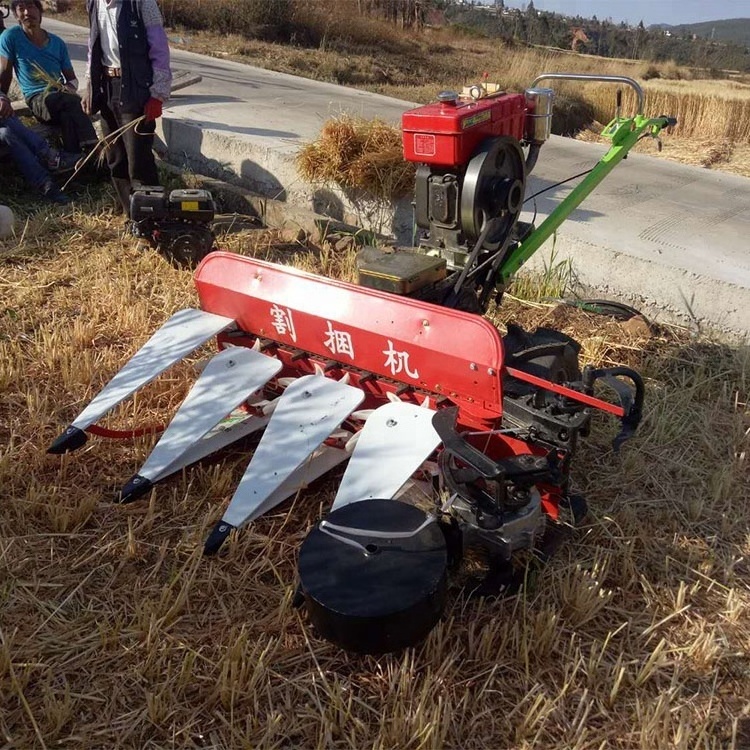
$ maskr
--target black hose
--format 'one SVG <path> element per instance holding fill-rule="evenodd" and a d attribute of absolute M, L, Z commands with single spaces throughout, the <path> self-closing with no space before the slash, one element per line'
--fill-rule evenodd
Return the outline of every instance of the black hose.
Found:
<path fill-rule="evenodd" d="M 531 173 L 535 166 L 541 149 L 542 143 L 532 143 L 529 148 L 525 164 L 526 172 L 527 177 Z"/>
<path fill-rule="evenodd" d="M 594 168 L 592 168 L 577 174 L 558 182 L 551 185 L 543 189 L 524 199 L 524 203 L 525 203 L 548 191 L 567 183 L 580 177 L 582 177 L 592 172 Z"/>
<path fill-rule="evenodd" d="M 626 304 L 610 300 L 594 299 L 584 299 L 582 300 L 565 300 L 564 304 L 597 314 L 608 315 L 620 320 L 625 321 L 637 316 L 643 317 L 650 326 L 650 323 L 639 310 Z"/>

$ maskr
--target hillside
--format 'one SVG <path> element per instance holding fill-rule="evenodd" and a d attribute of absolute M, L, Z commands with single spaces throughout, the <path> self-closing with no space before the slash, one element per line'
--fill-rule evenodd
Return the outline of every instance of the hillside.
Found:
<path fill-rule="evenodd" d="M 509 10 L 496 15 L 483 7 L 467 5 L 450 5 L 446 11 L 446 19 L 455 27 L 470 29 L 487 37 L 540 46 L 549 46 L 573 50 L 601 57 L 648 60 L 655 62 L 673 61 L 677 64 L 720 71 L 726 69 L 750 72 L 750 57 L 747 53 L 747 42 L 722 38 L 720 44 L 709 40 L 712 24 L 708 22 L 707 36 L 694 36 L 697 32 L 678 32 L 676 27 L 653 26 L 646 28 L 641 24 L 633 26 L 608 19 L 576 17 L 536 9 L 531 2 L 526 10 Z M 747 40 L 750 23 L 740 25 L 743 39 Z M 712 23 L 730 26 L 736 21 L 726 20 Z"/>
<path fill-rule="evenodd" d="M 672 35 L 685 36 L 695 35 L 701 38 L 728 43 L 743 45 L 750 48 L 750 18 L 736 18 L 710 21 L 697 23 L 672 26 L 664 24 L 649 27 L 650 30 L 658 28 L 664 31 L 670 31 Z"/>

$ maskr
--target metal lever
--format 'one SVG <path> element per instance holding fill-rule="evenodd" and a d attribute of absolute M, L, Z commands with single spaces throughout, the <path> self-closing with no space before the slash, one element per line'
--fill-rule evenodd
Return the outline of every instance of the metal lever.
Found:
<path fill-rule="evenodd" d="M 616 454 L 622 444 L 634 435 L 642 417 L 645 394 L 645 384 L 640 374 L 630 368 L 624 366 L 600 369 L 587 365 L 583 370 L 583 381 L 585 392 L 592 393 L 595 380 L 604 379 L 617 392 L 625 413 L 621 421 L 621 430 L 613 441 L 613 449 Z M 616 376 L 627 377 L 633 384 L 633 389 L 628 388 L 625 384 L 615 380 Z"/>

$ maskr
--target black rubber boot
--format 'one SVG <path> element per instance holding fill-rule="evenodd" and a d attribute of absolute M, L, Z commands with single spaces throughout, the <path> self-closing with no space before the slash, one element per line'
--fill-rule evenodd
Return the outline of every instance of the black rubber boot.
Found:
<path fill-rule="evenodd" d="M 112 177 L 112 180 L 119 206 L 120 206 L 125 217 L 128 219 L 130 218 L 130 206 L 131 184 L 129 179 Z"/>

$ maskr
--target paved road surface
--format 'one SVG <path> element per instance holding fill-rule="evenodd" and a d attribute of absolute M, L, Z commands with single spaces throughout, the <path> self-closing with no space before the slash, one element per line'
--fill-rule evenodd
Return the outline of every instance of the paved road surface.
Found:
<path fill-rule="evenodd" d="M 554 249 L 558 259 L 570 257 L 582 281 L 647 306 L 655 304 L 672 314 L 689 315 L 739 333 L 750 332 L 750 179 L 633 154 L 610 175 L 561 228 Z M 202 82 L 175 94 L 165 113 L 164 134 L 172 155 L 200 156 L 208 165 L 228 167 L 268 194 L 310 204 L 314 190 L 299 180 L 292 159 L 301 145 L 316 137 L 325 119 L 343 112 L 397 122 L 408 103 L 339 86 L 281 74 L 230 61 L 173 50 L 173 68 L 202 74 Z M 605 147 L 554 137 L 543 149 L 529 189 L 534 191 L 586 169 L 594 164 Z M 46 27 L 66 39 L 80 76 L 84 75 L 86 30 L 47 18 Z M 570 189 L 567 185 L 553 190 L 538 199 L 538 216 L 543 218 Z M 550 258 L 551 240 L 534 261 Z"/>

